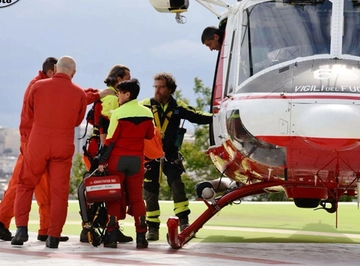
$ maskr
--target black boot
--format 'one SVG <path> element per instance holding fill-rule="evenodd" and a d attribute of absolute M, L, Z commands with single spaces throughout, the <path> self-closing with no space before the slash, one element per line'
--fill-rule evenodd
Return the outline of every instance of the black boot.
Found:
<path fill-rule="evenodd" d="M 188 217 L 184 218 L 180 218 L 179 221 L 180 230 L 181 232 L 187 228 L 188 226 L 189 228 L 189 221 Z"/>
<path fill-rule="evenodd" d="M 120 227 L 117 231 L 117 241 L 120 243 L 125 243 L 133 241 L 133 238 L 129 236 L 127 236 L 122 233 Z"/>
<path fill-rule="evenodd" d="M 145 238 L 149 241 L 155 241 L 159 240 L 159 231 L 160 223 L 153 222 L 147 221 L 146 221 L 148 228 L 147 237 Z"/>
<path fill-rule="evenodd" d="M 58 248 L 59 243 L 60 239 L 60 238 L 49 236 L 48 237 L 46 241 L 46 247 L 51 248 Z"/>
<path fill-rule="evenodd" d="M 40 235 L 40 233 L 37 237 L 37 240 L 44 242 L 48 239 L 48 235 Z M 69 240 L 69 237 L 67 236 L 60 236 L 59 241 L 64 242 L 65 242 Z"/>
<path fill-rule="evenodd" d="M 19 226 L 18 228 L 17 226 L 17 230 L 15 234 L 15 235 L 11 241 L 11 244 L 14 245 L 23 245 L 24 242 L 28 241 L 28 230 L 27 226 Z"/>
<path fill-rule="evenodd" d="M 0 223 L 0 239 L 1 239 L 5 241 L 11 241 L 12 239 L 12 235 L 10 231 L 5 226 L 1 221 Z"/>
<path fill-rule="evenodd" d="M 118 227 L 117 217 L 115 216 L 108 215 L 108 218 L 106 226 L 106 233 L 104 239 L 104 247 L 115 248 L 117 248 L 117 241 L 119 228 Z"/>
<path fill-rule="evenodd" d="M 111 232 L 106 232 L 104 240 L 104 247 L 113 248 L 117 248 L 117 238 L 118 230 L 114 229 L 116 230 L 109 231 Z"/>
<path fill-rule="evenodd" d="M 155 241 L 159 240 L 159 232 L 160 222 L 159 218 L 160 212 L 159 203 L 159 195 L 155 193 L 150 192 L 145 189 L 144 190 L 144 196 L 146 203 L 146 213 L 154 213 L 158 212 L 159 214 L 159 215 L 156 215 L 152 214 L 151 217 L 147 217 L 146 221 L 143 221 L 147 223 L 148 230 L 146 238 L 149 241 Z M 149 221 L 149 218 L 151 218 L 151 221 Z M 159 222 L 154 222 L 157 221 Z"/>
<path fill-rule="evenodd" d="M 145 237 L 145 233 L 137 233 L 136 240 L 136 248 L 140 249 L 147 248 L 148 246 L 148 242 Z"/>

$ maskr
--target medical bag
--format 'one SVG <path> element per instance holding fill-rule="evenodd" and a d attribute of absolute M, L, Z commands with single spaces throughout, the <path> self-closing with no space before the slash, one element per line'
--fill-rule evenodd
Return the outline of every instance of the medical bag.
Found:
<path fill-rule="evenodd" d="M 84 178 L 84 183 L 86 196 L 86 200 L 88 203 L 92 203 L 105 201 L 120 200 L 123 194 L 123 181 L 121 177 L 117 175 L 107 175 L 105 171 L 102 173 L 97 170 L 94 171 Z"/>

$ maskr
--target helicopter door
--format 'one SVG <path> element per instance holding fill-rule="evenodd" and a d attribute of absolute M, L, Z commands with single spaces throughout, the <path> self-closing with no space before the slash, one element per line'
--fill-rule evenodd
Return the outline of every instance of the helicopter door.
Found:
<path fill-rule="evenodd" d="M 223 68 L 224 60 L 223 53 L 224 49 L 222 47 L 220 53 L 219 51 L 215 73 L 213 85 L 212 97 L 211 102 L 211 111 L 214 115 L 213 122 L 209 131 L 210 137 L 210 145 L 215 145 L 215 136 L 219 136 L 217 121 L 219 119 L 218 115 L 217 115 L 220 110 L 220 105 L 221 101 L 223 98 L 223 92 L 222 87 L 223 77 L 222 79 L 223 73 Z"/>
<path fill-rule="evenodd" d="M 210 145 L 215 145 L 215 136 L 220 136 L 218 124 L 219 118 L 216 114 L 218 114 L 220 107 L 221 102 L 224 97 L 223 86 L 223 81 L 224 61 L 225 57 L 224 52 L 224 47 L 226 35 L 225 30 L 221 49 L 218 54 L 215 70 L 213 85 L 212 95 L 211 102 L 211 111 L 214 115 L 213 123 L 209 131 L 210 135 Z M 220 22 L 220 27 L 225 28 L 227 19 Z"/>

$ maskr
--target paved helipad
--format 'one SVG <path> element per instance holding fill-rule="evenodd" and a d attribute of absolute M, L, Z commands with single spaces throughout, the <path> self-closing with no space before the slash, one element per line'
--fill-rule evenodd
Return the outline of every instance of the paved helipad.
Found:
<path fill-rule="evenodd" d="M 94 247 L 89 244 L 80 243 L 77 236 L 70 236 L 69 242 L 61 242 L 58 249 L 52 249 L 46 248 L 44 243 L 36 240 L 36 233 L 30 233 L 30 239 L 22 246 L 11 246 L 10 242 L 0 241 L 0 266 L 35 266 L 50 265 L 54 266 L 61 265 L 73 266 L 78 265 L 85 266 L 135 265 L 318 265 L 348 265 L 359 265 L 360 255 L 360 244 L 337 244 L 287 243 L 200 243 L 187 243 L 182 249 L 174 250 L 165 242 L 150 242 L 148 249 L 139 250 L 135 248 L 135 243 L 119 244 L 117 249 Z"/>

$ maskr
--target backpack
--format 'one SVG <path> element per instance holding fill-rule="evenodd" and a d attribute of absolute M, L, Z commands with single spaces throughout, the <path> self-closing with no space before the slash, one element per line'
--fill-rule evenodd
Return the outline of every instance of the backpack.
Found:
<path fill-rule="evenodd" d="M 92 131 L 90 135 L 86 140 L 82 148 L 83 150 L 83 160 L 88 170 L 91 171 L 95 170 L 98 166 L 98 160 L 97 156 L 100 152 L 101 147 L 100 134 L 98 126 L 99 122 L 99 118 L 101 114 L 102 106 L 102 101 L 98 100 L 93 103 L 92 108 L 88 112 L 86 116 L 86 124 L 84 136 L 78 139 L 82 139 L 86 136 L 88 124 L 92 125 L 93 127 Z"/>
<path fill-rule="evenodd" d="M 94 171 L 97 167 L 98 169 L 98 156 L 100 152 L 101 148 L 101 144 L 100 137 L 101 136 L 92 134 L 86 141 L 82 148 L 83 150 L 83 160 L 88 171 Z"/>
<path fill-rule="evenodd" d="M 162 145 L 162 137 L 160 131 L 157 127 L 154 127 L 154 137 L 151 139 L 145 139 L 144 142 L 144 149 L 145 161 L 148 161 L 160 158 L 164 156 L 164 153 Z"/>
<path fill-rule="evenodd" d="M 94 127 L 98 128 L 99 116 L 100 118 L 102 108 L 101 101 L 102 100 L 98 100 L 94 102 L 90 110 L 87 112 L 86 117 L 86 123 L 84 135 L 80 138 L 79 139 L 79 140 L 84 138 L 86 136 L 87 130 L 89 124 L 93 126 Z"/>

